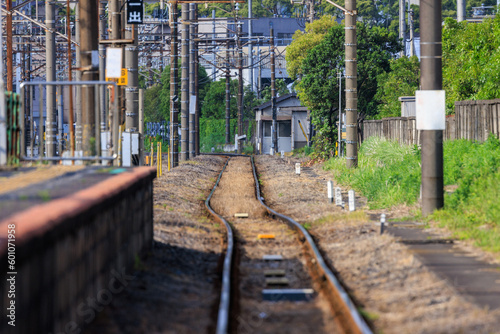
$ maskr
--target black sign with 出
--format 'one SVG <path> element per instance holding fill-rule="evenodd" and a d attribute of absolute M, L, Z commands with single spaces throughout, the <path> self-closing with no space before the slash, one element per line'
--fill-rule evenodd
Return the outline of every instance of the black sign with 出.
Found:
<path fill-rule="evenodd" d="M 127 24 L 142 24 L 143 22 L 143 10 L 144 12 L 143 4 L 143 0 L 127 0 Z"/>

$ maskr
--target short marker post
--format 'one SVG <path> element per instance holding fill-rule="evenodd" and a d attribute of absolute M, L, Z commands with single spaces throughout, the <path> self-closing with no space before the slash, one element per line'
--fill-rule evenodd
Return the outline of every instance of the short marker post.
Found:
<path fill-rule="evenodd" d="M 333 181 L 328 181 L 327 184 L 327 194 L 329 202 L 329 203 L 333 203 L 333 196 L 334 198 L 333 189 Z"/>
<path fill-rule="evenodd" d="M 295 170 L 296 174 L 300 176 L 300 163 L 296 163 L 295 166 Z"/>
<path fill-rule="evenodd" d="M 336 206 L 342 206 L 342 196 L 341 189 L 340 187 L 336 187 L 335 190 L 335 202 Z"/>
<path fill-rule="evenodd" d="M 354 190 L 350 189 L 348 193 L 349 199 L 349 211 L 355 211 L 355 194 Z"/>
<path fill-rule="evenodd" d="M 381 214 L 380 225 L 380 234 L 382 235 L 384 232 L 384 228 L 386 217 L 386 215 L 385 214 Z"/>

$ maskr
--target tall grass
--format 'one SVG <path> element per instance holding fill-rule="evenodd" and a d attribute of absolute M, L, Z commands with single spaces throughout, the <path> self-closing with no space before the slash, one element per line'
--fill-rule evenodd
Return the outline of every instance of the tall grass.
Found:
<path fill-rule="evenodd" d="M 473 239 L 478 246 L 494 252 L 500 252 L 500 141 L 491 135 L 485 143 L 476 143 L 464 140 L 458 140 L 445 143 L 444 150 L 444 184 L 457 186 L 456 190 L 450 194 L 445 195 L 445 208 L 431 215 L 434 220 L 439 221 L 440 225 L 455 231 L 455 236 L 462 239 Z"/>
<path fill-rule="evenodd" d="M 372 137 L 363 143 L 358 154 L 358 169 L 347 169 L 345 159 L 332 158 L 324 164 L 324 169 L 332 171 L 337 181 L 355 189 L 368 199 L 370 208 L 377 208 L 390 207 L 401 203 L 412 204 L 418 199 L 420 188 L 420 155 L 418 150 L 413 146 L 402 145 L 382 138 Z"/>
<path fill-rule="evenodd" d="M 430 218 L 453 231 L 458 238 L 474 240 L 479 247 L 495 252 L 500 252 L 500 140 L 491 135 L 485 143 L 478 143 L 465 140 L 445 141 L 444 146 L 444 186 L 453 186 L 450 193 L 445 194 L 445 207 L 435 212 Z M 379 138 L 370 138 L 361 146 L 358 158 L 358 169 L 347 169 L 345 159 L 332 158 L 324 165 L 325 169 L 332 171 L 337 181 L 353 188 L 368 199 L 370 208 L 387 208 L 399 204 L 413 204 L 418 200 L 421 180 L 420 152 L 415 147 L 402 145 Z"/>

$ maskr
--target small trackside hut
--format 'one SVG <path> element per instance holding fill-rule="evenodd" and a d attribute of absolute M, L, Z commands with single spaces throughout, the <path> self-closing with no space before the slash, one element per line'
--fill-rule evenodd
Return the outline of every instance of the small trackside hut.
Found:
<path fill-rule="evenodd" d="M 277 152 L 290 152 L 295 149 L 303 147 L 307 145 L 310 131 L 309 113 L 306 107 L 302 106 L 300 101 L 295 93 L 291 93 L 276 98 L 277 114 L 278 146 Z M 254 108 L 256 120 L 255 146 L 259 154 L 270 154 L 270 150 L 272 146 L 272 113 L 271 102 L 269 101 Z"/>

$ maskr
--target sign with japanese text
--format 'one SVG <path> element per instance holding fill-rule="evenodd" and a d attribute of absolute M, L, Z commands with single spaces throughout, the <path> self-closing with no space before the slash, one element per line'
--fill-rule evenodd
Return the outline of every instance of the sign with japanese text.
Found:
<path fill-rule="evenodd" d="M 143 17 L 144 9 L 143 0 L 127 0 L 127 24 L 142 24 L 143 22 Z"/>

